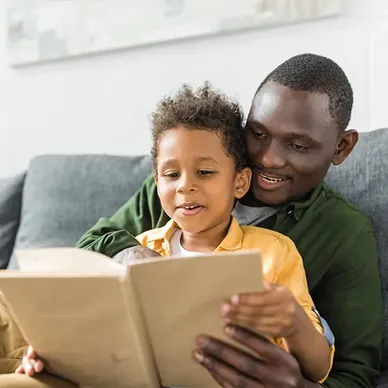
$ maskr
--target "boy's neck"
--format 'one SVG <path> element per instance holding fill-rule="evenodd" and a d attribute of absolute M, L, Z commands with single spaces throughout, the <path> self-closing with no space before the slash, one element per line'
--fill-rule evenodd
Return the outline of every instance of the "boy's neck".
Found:
<path fill-rule="evenodd" d="M 231 218 L 228 220 L 226 220 L 207 230 L 203 231 L 199 233 L 189 233 L 182 230 L 181 245 L 185 250 L 204 253 L 213 253 L 226 236 L 230 225 Z"/>

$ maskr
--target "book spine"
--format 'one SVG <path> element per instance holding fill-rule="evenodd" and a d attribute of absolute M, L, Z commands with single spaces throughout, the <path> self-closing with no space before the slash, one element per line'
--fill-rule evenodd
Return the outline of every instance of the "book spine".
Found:
<path fill-rule="evenodd" d="M 133 327 L 128 328 L 137 334 L 137 340 L 135 344 L 137 353 L 139 356 L 140 362 L 143 368 L 143 374 L 145 377 L 144 388 L 160 388 L 160 384 L 155 359 L 149 337 L 146 323 L 136 290 L 130 275 L 130 271 L 128 271 L 122 283 L 122 287 L 123 297 L 129 317 Z"/>

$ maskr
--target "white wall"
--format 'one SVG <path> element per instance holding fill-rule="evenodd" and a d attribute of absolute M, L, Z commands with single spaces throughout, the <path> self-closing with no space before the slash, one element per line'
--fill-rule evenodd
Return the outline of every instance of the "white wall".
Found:
<path fill-rule="evenodd" d="M 238 96 L 246 109 L 255 90 L 266 74 L 282 61 L 295 54 L 305 52 L 313 52 L 329 56 L 338 62 L 348 74 L 355 91 L 355 108 L 351 125 L 363 131 L 388 125 L 388 115 L 384 103 L 388 80 L 388 0 L 344 0 L 344 13 L 342 17 L 297 25 L 253 31 L 220 37 L 211 37 L 147 47 L 59 62 L 14 69 L 9 67 L 4 59 L 6 55 L 4 29 L 5 0 L 0 5 L 0 176 L 4 176 L 24 169 L 33 155 L 44 153 L 99 153 L 130 154 L 147 153 L 150 145 L 148 116 L 157 100 L 172 89 L 184 82 L 198 84 L 206 79 L 226 92 Z"/>

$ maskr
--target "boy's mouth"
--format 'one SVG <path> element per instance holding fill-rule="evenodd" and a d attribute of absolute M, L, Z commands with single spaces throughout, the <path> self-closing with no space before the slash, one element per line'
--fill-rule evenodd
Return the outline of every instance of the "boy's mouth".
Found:
<path fill-rule="evenodd" d="M 194 203 L 181 203 L 177 208 L 183 215 L 192 216 L 199 214 L 204 208 L 204 206 Z"/>

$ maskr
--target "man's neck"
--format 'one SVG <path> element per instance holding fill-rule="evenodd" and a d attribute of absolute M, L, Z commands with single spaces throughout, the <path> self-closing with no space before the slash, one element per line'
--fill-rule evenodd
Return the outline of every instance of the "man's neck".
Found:
<path fill-rule="evenodd" d="M 190 251 L 200 252 L 207 253 L 212 253 L 218 247 L 225 237 L 227 235 L 231 219 L 223 221 L 211 228 L 197 233 L 192 233 L 186 232 L 182 230 L 181 244 L 184 249 Z"/>

